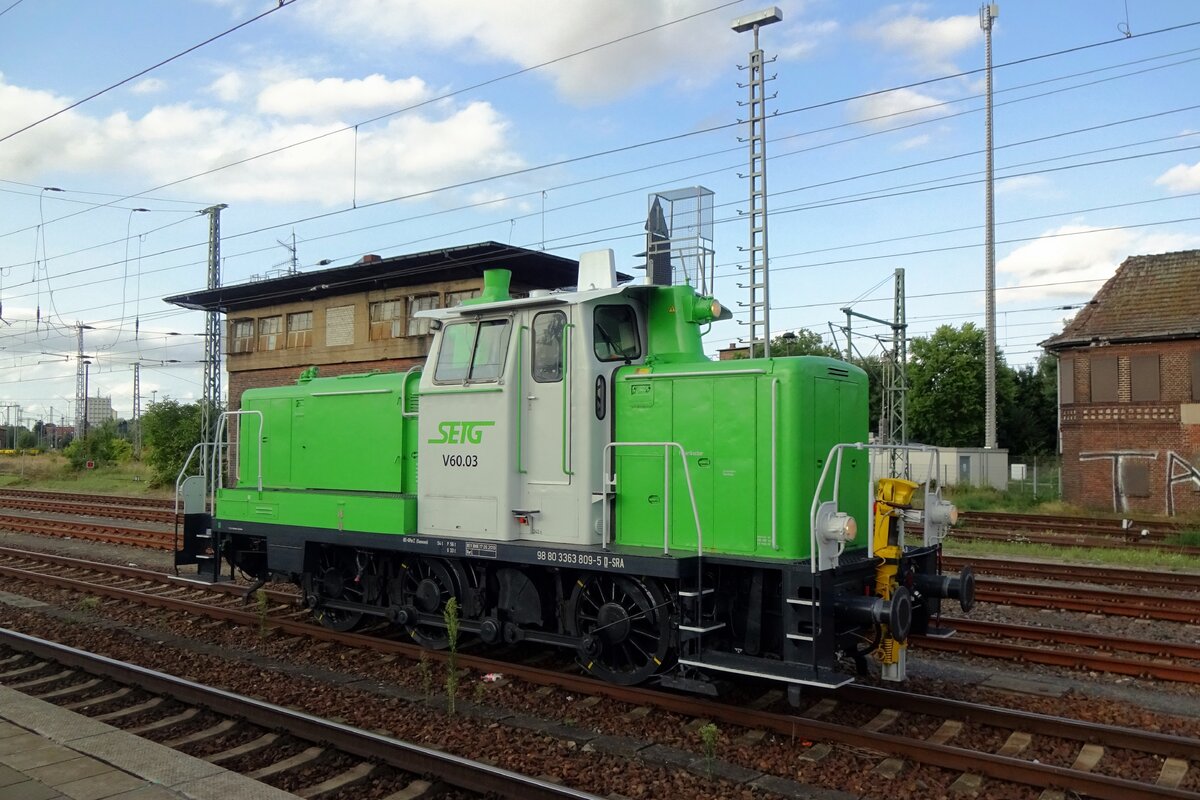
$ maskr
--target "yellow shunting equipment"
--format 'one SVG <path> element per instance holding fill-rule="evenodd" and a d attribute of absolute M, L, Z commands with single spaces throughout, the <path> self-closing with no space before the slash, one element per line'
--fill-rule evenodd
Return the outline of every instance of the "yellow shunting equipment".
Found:
<path fill-rule="evenodd" d="M 886 478 L 878 481 L 876 489 L 874 516 L 873 549 L 875 555 L 880 561 L 876 571 L 876 594 L 886 600 L 890 600 L 898 582 L 899 565 L 902 554 L 901 525 L 900 520 L 904 509 L 910 508 L 913 496 L 919 487 L 918 483 L 898 478 Z M 881 664 L 894 665 L 902 661 L 906 645 L 892 637 L 887 625 L 883 625 L 881 642 L 875 653 L 875 657 Z"/>

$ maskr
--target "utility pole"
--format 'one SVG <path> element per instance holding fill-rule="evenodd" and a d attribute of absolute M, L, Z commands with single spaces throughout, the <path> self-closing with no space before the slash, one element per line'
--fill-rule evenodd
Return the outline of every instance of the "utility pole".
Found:
<path fill-rule="evenodd" d="M 18 417 L 20 406 L 15 404 L 7 404 L 2 407 L 5 409 L 5 438 L 4 443 L 7 448 L 15 449 L 15 436 L 12 432 L 11 421 L 11 409 L 15 408 L 18 409 Z"/>
<path fill-rule="evenodd" d="M 993 449 L 997 448 L 996 377 L 995 259 L 994 223 L 993 108 L 992 49 L 992 29 L 999 12 L 998 4 L 986 4 L 980 7 L 980 24 L 985 33 L 986 49 L 986 186 L 985 215 L 986 219 L 985 266 L 985 380 L 986 384 L 985 413 L 985 448 Z"/>
<path fill-rule="evenodd" d="M 84 325 L 77 320 L 76 324 L 77 342 L 77 360 L 76 393 L 75 435 L 79 436 L 83 428 L 86 403 L 85 368 L 84 364 L 85 360 L 83 337 Z"/>
<path fill-rule="evenodd" d="M 218 311 L 206 311 L 206 321 L 203 398 L 201 435 L 204 442 L 213 442 L 221 394 L 221 331 Z M 218 204 L 201 212 L 209 215 L 210 230 L 208 276 L 207 289 L 215 289 L 220 287 L 220 212 L 228 205 Z M 207 458 L 202 459 L 201 474 L 208 475 Z"/>
<path fill-rule="evenodd" d="M 885 396 L 888 407 L 887 421 L 888 429 L 888 443 L 896 445 L 907 445 L 907 336 L 905 282 L 905 270 L 897 267 L 895 275 L 893 332 L 890 370 L 891 374 L 885 382 Z M 910 470 L 908 450 L 893 448 L 891 452 L 891 475 L 908 477 Z"/>
<path fill-rule="evenodd" d="M 140 460 L 142 441 L 140 423 L 140 363 L 134 363 L 133 368 L 133 454 L 135 459 Z"/>
<path fill-rule="evenodd" d="M 753 31 L 753 48 L 749 55 L 749 78 L 744 87 L 748 89 L 748 101 L 738 104 L 748 108 L 747 115 L 749 160 L 747 177 L 749 181 L 749 207 L 747 212 L 749 227 L 748 266 L 738 268 L 748 270 L 749 282 L 741 287 L 749 289 L 750 333 L 749 337 L 750 355 L 754 358 L 756 345 L 761 342 L 763 357 L 770 357 L 770 323 L 768 233 L 766 162 L 765 102 L 770 98 L 764 97 L 765 85 L 763 52 L 759 46 L 759 30 L 762 26 L 781 21 L 783 16 L 779 8 L 772 7 L 734 20 L 731 27 L 736 32 Z"/>

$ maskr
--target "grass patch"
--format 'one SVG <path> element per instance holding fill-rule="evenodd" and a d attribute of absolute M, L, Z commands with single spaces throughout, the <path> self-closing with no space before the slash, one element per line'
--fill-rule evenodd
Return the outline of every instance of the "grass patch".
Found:
<path fill-rule="evenodd" d="M 1118 548 L 1098 548 L 1070 547 L 1041 543 L 963 541 L 956 541 L 951 533 L 944 543 L 944 551 L 948 556 L 967 557 L 1004 557 L 1027 558 L 1065 562 L 1146 569 L 1167 568 L 1181 570 L 1200 571 L 1200 556 L 1183 554 L 1160 548 L 1155 549 L 1132 546 L 1126 549 Z"/>
<path fill-rule="evenodd" d="M 1185 529 L 1176 534 L 1168 537 L 1167 540 L 1170 544 L 1193 547 L 1200 546 L 1200 530 L 1192 529 Z"/>
<path fill-rule="evenodd" d="M 1037 499 L 1030 492 L 1011 491 L 999 491 L 991 487 L 947 486 L 943 489 L 945 497 L 956 505 L 960 510 L 975 511 L 1000 511 L 1062 515 L 1090 515 L 1088 512 L 1063 502 L 1055 495 L 1044 493 Z"/>
<path fill-rule="evenodd" d="M 67 459 L 57 453 L 46 453 L 35 456 L 0 456 L 0 486 L 5 487 L 83 493 L 139 495 L 158 497 L 173 497 L 173 487 L 165 489 L 151 489 L 148 484 L 153 472 L 147 465 L 136 462 L 123 463 L 89 470 L 74 471 Z"/>

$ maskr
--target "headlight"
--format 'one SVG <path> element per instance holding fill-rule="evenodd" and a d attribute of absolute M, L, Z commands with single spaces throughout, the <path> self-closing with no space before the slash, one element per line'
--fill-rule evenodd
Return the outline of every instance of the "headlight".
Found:
<path fill-rule="evenodd" d="M 843 512 L 838 512 L 828 516 L 821 532 L 824 539 L 830 542 L 849 542 L 855 539 L 857 532 L 857 524 L 854 518 Z"/>
<path fill-rule="evenodd" d="M 952 526 L 956 524 L 958 519 L 958 512 L 955 504 L 940 500 L 927 510 L 928 518 L 933 524 L 943 526 Z"/>

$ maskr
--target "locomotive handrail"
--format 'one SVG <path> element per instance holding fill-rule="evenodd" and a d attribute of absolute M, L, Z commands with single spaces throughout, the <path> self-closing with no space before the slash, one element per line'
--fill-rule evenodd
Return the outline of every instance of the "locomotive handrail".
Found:
<path fill-rule="evenodd" d="M 518 325 L 517 331 L 516 378 L 516 395 L 517 399 L 515 420 L 516 436 L 516 446 L 515 450 L 516 464 L 516 470 L 518 474 L 526 474 L 523 464 L 522 440 L 523 436 L 523 416 L 526 402 L 523 385 L 523 374 L 524 365 L 523 361 L 524 333 L 529 327 L 525 325 Z"/>
<path fill-rule="evenodd" d="M 723 371 L 699 371 L 647 373 L 635 373 L 622 376 L 622 380 L 634 380 L 658 378 L 701 377 L 717 378 L 738 375 L 767 375 L 767 370 L 759 368 L 748 368 L 744 369 Z"/>
<path fill-rule="evenodd" d="M 188 467 L 197 450 L 208 445 L 204 442 L 199 442 L 190 450 L 188 455 L 177 476 L 175 484 L 175 513 L 178 517 L 179 509 L 179 496 L 181 485 Z M 203 467 L 203 463 L 201 463 L 201 468 Z M 204 461 L 202 456 L 201 462 Z"/>
<path fill-rule="evenodd" d="M 611 442 L 605 445 L 602 458 L 605 464 L 609 464 L 609 451 L 614 448 L 623 446 L 634 447 L 664 447 L 664 493 L 663 497 L 664 511 L 664 555 L 669 555 L 670 517 L 670 475 L 668 454 L 671 448 L 677 449 L 680 454 L 697 534 L 697 550 L 699 556 L 703 556 L 702 533 L 695 496 L 686 459 L 686 452 L 678 442 Z M 608 506 L 607 497 L 602 509 L 602 549 L 608 550 Z M 608 472 L 606 467 L 604 478 L 606 496 L 609 488 L 615 484 L 615 472 Z"/>
<path fill-rule="evenodd" d="M 927 487 L 932 476 L 937 474 L 940 467 L 940 454 L 937 447 L 929 445 L 867 444 L 860 442 L 851 444 L 845 443 L 834 445 L 829 452 L 816 486 L 810 512 L 810 557 L 811 571 L 816 574 L 819 570 L 817 524 L 816 520 L 823 488 L 831 463 L 836 462 L 832 497 L 835 504 L 839 495 L 842 458 L 842 452 L 851 449 L 862 451 L 883 451 L 900 450 L 933 453 L 925 483 Z M 874 513 L 867 513 L 867 543 L 869 555 L 874 556 L 874 538 L 873 533 Z M 868 456 L 867 472 L 868 476 L 868 489 L 867 508 L 871 509 L 874 501 L 873 480 Z M 844 541 L 841 546 L 844 550 Z"/>
<path fill-rule="evenodd" d="M 257 443 L 257 491 L 261 493 L 263 489 L 263 473 L 262 452 L 263 432 L 265 423 L 263 413 L 255 409 L 223 412 L 218 421 L 212 455 L 212 468 L 211 473 L 213 477 L 211 493 L 212 508 L 215 509 L 215 496 L 218 488 L 223 488 L 223 472 L 218 472 L 217 468 L 225 448 L 222 435 L 227 428 L 226 418 L 236 416 L 257 415 L 259 423 L 259 433 Z M 235 479 L 240 480 L 240 458 L 236 467 Z"/>
<path fill-rule="evenodd" d="M 773 378 L 771 382 L 771 542 L 773 550 L 779 550 L 777 535 L 777 442 L 778 438 L 777 431 L 777 412 L 778 390 L 780 383 L 779 378 Z"/>
<path fill-rule="evenodd" d="M 562 348 L 563 352 L 562 399 L 562 452 L 561 457 L 563 474 L 569 477 L 573 474 L 570 462 L 571 451 L 570 444 L 570 439 L 573 432 L 571 428 L 570 371 L 570 350 L 569 346 L 570 330 L 575 326 L 568 322 L 563 328 Z"/>

